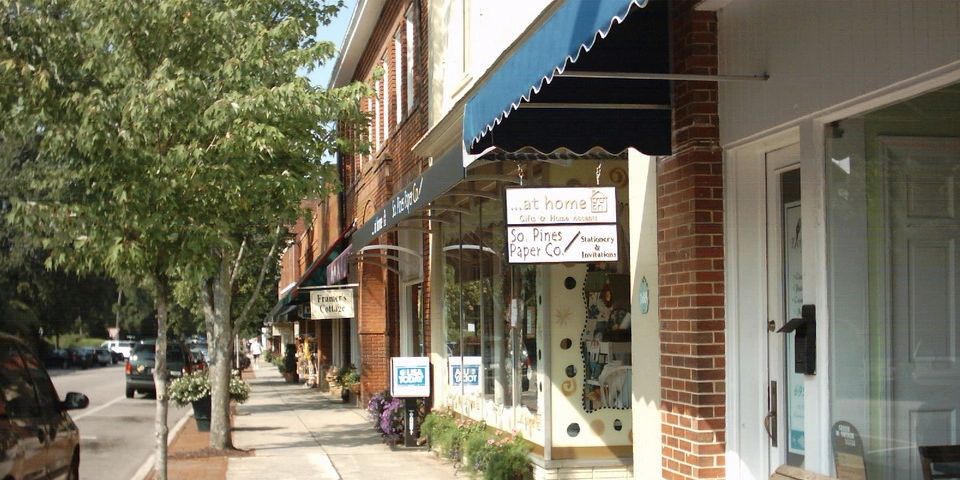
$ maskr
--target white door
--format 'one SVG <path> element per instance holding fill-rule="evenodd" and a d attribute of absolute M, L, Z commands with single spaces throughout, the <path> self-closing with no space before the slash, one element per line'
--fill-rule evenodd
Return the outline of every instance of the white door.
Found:
<path fill-rule="evenodd" d="M 802 467 L 804 455 L 803 402 L 804 398 L 803 375 L 794 372 L 793 347 L 793 335 L 776 332 L 790 319 L 799 317 L 803 299 L 802 244 L 803 234 L 801 222 L 801 176 L 798 143 L 766 153 L 767 256 L 766 381 L 766 413 L 763 423 L 764 430 L 767 434 L 769 474 L 783 463 Z"/>
<path fill-rule="evenodd" d="M 881 137 L 881 151 L 886 182 L 886 203 L 890 248 L 888 284 L 888 330 L 891 342 L 890 364 L 893 368 L 889 392 L 890 446 L 894 461 L 887 478 L 910 480 L 922 478 L 917 447 L 928 445 L 956 445 L 960 436 L 960 318 L 960 297 L 960 177 L 960 139 L 946 138 Z"/>

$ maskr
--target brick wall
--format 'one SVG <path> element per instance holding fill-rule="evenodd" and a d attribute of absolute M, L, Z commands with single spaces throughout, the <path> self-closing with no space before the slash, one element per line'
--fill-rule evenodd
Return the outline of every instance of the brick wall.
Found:
<path fill-rule="evenodd" d="M 389 83 L 389 136 L 368 155 L 342 157 L 346 222 L 356 219 L 359 225 L 365 222 L 396 192 L 426 168 L 427 160 L 412 154 L 412 146 L 426 133 L 427 125 L 427 4 L 425 0 L 387 0 L 354 74 L 354 81 L 362 81 L 374 86 L 371 75 L 385 57 L 388 68 L 383 72 Z M 399 354 L 399 283 L 395 273 L 370 264 L 359 264 L 360 283 L 359 319 L 362 397 L 364 402 L 372 395 L 388 387 L 387 379 L 390 354 Z M 419 1 L 419 20 L 418 43 L 414 64 L 414 95 L 417 103 L 407 111 L 407 86 L 400 91 L 405 112 L 402 119 L 397 122 L 395 61 L 406 58 L 406 49 L 404 15 L 413 1 Z M 395 31 L 403 31 L 400 54 L 393 52 Z M 396 244 L 396 235 L 383 235 L 373 243 Z M 360 104 L 363 110 L 373 113 L 365 100 Z M 384 138 L 383 121 L 379 137 Z"/>
<path fill-rule="evenodd" d="M 677 82 L 673 86 L 674 104 L 673 155 L 661 160 L 658 166 L 658 233 L 660 293 L 661 349 L 662 472 L 665 479 L 701 479 L 724 478 L 725 408 L 723 204 L 721 151 L 718 146 L 717 90 L 714 82 Z M 712 12 L 693 11 L 694 0 L 675 1 L 671 15 L 674 71 L 678 73 L 717 74 L 716 15 Z"/>

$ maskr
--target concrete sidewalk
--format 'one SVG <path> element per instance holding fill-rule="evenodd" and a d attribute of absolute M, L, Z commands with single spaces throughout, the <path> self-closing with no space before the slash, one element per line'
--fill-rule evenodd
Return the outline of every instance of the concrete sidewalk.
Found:
<path fill-rule="evenodd" d="M 314 389 L 308 389 L 298 384 L 286 384 L 275 368 L 267 364 L 256 371 L 257 378 L 250 381 L 252 392 L 249 400 L 238 408 L 234 419 L 233 440 L 236 448 L 256 450 L 254 456 L 228 459 L 227 478 L 232 480 L 251 479 L 415 479 L 419 480 L 459 478 L 470 478 L 466 473 L 456 471 L 451 463 L 440 460 L 432 454 L 422 450 L 394 450 L 384 444 L 368 418 L 365 410 L 350 407 Z"/>

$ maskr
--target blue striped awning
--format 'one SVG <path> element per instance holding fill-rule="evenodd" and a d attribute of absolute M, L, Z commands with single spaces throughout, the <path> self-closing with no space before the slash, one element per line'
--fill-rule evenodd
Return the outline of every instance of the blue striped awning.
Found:
<path fill-rule="evenodd" d="M 466 104 L 463 123 L 463 139 L 468 152 L 477 153 L 474 147 L 525 102 L 529 102 L 559 75 L 579 61 L 598 44 L 602 44 L 612 30 L 625 21 L 632 11 L 646 6 L 648 0 L 563 0 L 544 21 L 523 39 L 506 58 L 501 58 Z M 617 51 L 620 58 L 610 57 L 605 69 L 622 71 L 623 65 L 620 60 L 627 56 L 649 58 L 648 50 L 658 50 L 656 58 L 639 68 L 669 71 L 667 51 L 668 33 L 665 13 L 650 23 L 631 26 L 635 30 L 652 30 L 653 44 L 643 42 L 645 37 L 630 36 Z M 669 106 L 669 82 L 661 81 L 662 91 L 666 93 Z M 583 88 L 600 92 L 595 83 Z M 617 116 L 606 111 L 605 116 Z M 631 17 L 644 15 L 635 12 Z M 560 88 L 568 89 L 569 85 Z"/>

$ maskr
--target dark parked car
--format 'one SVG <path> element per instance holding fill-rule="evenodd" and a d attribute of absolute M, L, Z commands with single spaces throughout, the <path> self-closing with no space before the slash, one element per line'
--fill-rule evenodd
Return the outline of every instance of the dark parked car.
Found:
<path fill-rule="evenodd" d="M 46 367 L 51 368 L 58 368 L 63 369 L 69 367 L 68 351 L 65 349 L 56 348 L 51 350 L 46 356 L 44 362 Z"/>
<path fill-rule="evenodd" d="M 89 347 L 71 347 L 67 349 L 67 354 L 68 364 L 73 367 L 78 367 L 82 369 L 86 369 L 92 366 L 95 362 L 94 350 Z"/>
<path fill-rule="evenodd" d="M 61 401 L 44 367 L 25 344 L 13 337 L 0 333 L 0 479 L 61 478 L 78 479 L 80 458 L 79 435 L 78 429 L 66 411 L 85 408 L 90 402 L 83 394 L 72 392 L 67 394 L 65 401 Z"/>
<path fill-rule="evenodd" d="M 153 377 L 155 362 L 156 343 L 152 340 L 145 340 L 135 346 L 133 351 L 125 366 L 126 385 L 125 392 L 127 398 L 133 398 L 135 393 L 155 393 L 155 385 Z M 171 379 L 193 371 L 195 363 L 189 350 L 180 341 L 168 340 L 166 358 L 169 375 Z"/>

